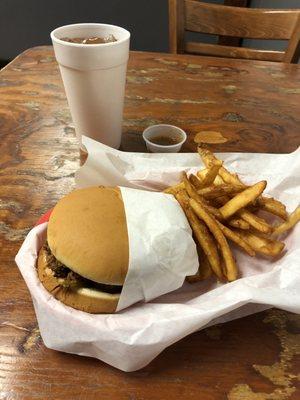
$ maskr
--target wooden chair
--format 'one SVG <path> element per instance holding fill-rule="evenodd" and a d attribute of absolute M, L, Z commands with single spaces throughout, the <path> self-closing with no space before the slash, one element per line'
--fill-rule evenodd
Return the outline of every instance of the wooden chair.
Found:
<path fill-rule="evenodd" d="M 225 57 L 296 63 L 299 57 L 300 21 L 300 9 L 256 9 L 210 4 L 199 1 L 189 0 L 169 0 L 169 31 L 170 51 L 173 53 L 186 53 Z M 185 31 L 198 32 L 209 34 L 256 39 L 283 39 L 288 40 L 288 45 L 285 51 L 265 50 L 260 50 L 256 49 L 195 42 L 189 42 L 185 40 Z"/>

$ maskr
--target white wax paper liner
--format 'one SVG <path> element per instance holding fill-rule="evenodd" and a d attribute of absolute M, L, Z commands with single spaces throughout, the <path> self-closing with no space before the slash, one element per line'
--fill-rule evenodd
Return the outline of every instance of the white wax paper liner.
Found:
<path fill-rule="evenodd" d="M 300 247 L 300 226 L 296 227 L 285 239 L 287 252 L 279 259 L 271 261 L 260 258 L 251 258 L 235 250 L 242 277 L 234 282 L 222 285 L 217 283 L 212 279 L 192 285 L 184 284 L 182 288 L 146 303 L 140 303 L 113 315 L 91 315 L 74 310 L 57 301 L 43 288 L 36 275 L 35 268 L 36 255 L 45 234 L 46 225 L 35 228 L 30 232 L 18 254 L 16 260 L 32 295 L 42 336 L 46 346 L 57 350 L 95 357 L 125 371 L 132 371 L 144 367 L 165 348 L 189 334 L 206 326 L 235 319 L 273 306 L 293 312 L 300 313 Z M 84 137 L 84 141 L 89 153 L 88 161 L 77 173 L 78 186 L 87 186 L 99 184 L 108 185 L 120 185 L 153 190 L 162 188 L 177 181 L 182 170 L 195 172 L 201 165 L 198 156 L 194 154 L 175 154 L 157 155 L 119 152 Z M 250 183 L 262 179 L 268 179 L 267 192 L 285 202 L 290 211 L 298 205 L 300 192 L 300 167 L 299 150 L 291 154 L 284 155 L 262 154 L 224 154 L 220 155 L 228 167 L 238 172 L 245 181 Z"/>

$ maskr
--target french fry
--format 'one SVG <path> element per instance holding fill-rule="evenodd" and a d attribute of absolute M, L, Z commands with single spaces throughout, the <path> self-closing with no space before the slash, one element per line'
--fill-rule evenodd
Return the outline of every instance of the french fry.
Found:
<path fill-rule="evenodd" d="M 272 240 L 266 237 L 255 234 L 253 232 L 245 231 L 239 231 L 240 236 L 258 253 L 264 255 L 273 257 L 277 256 L 283 251 L 285 244 L 282 242 L 276 240 Z"/>
<path fill-rule="evenodd" d="M 286 220 L 288 216 L 287 214 L 285 205 L 279 201 L 275 199 L 267 197 L 261 196 L 257 199 L 259 205 L 261 209 L 273 214 L 285 220 Z M 246 186 L 239 178 L 237 174 L 230 173 L 227 169 L 222 166 L 219 171 L 219 175 L 220 175 L 223 181 L 229 184 L 234 184 Z M 206 166 L 218 159 L 208 150 L 200 148 L 198 146 L 198 152 Z"/>
<path fill-rule="evenodd" d="M 228 225 L 230 225 L 232 227 L 244 230 L 246 230 L 250 229 L 250 224 L 244 220 L 240 218 L 234 217 L 232 217 L 232 218 L 228 220 Z"/>
<path fill-rule="evenodd" d="M 273 230 L 272 226 L 267 223 L 264 219 L 259 217 L 256 215 L 245 209 L 243 209 L 238 211 L 238 215 L 252 227 L 258 231 L 267 234 L 272 232 Z"/>
<path fill-rule="evenodd" d="M 267 182 L 265 181 L 261 181 L 249 187 L 243 191 L 239 193 L 231 199 L 219 209 L 222 216 L 226 219 L 235 214 L 237 211 L 246 206 L 256 199 L 262 193 L 266 186 Z"/>
<path fill-rule="evenodd" d="M 239 178 L 237 174 L 235 173 L 230 173 L 226 168 L 222 167 L 219 172 L 219 174 L 223 180 L 225 182 L 229 184 L 238 185 L 242 185 L 245 187 L 247 187 Z"/>
<path fill-rule="evenodd" d="M 208 210 L 211 214 L 215 215 L 218 219 L 222 219 L 222 216 L 218 209 L 215 208 L 209 205 L 205 199 L 197 193 L 196 189 L 194 187 L 188 179 L 186 174 L 187 173 L 183 172 L 183 181 L 185 186 L 186 192 L 187 190 L 188 195 L 196 201 L 202 204 L 203 207 Z"/>
<path fill-rule="evenodd" d="M 266 211 L 283 219 L 286 220 L 288 216 L 285 205 L 284 205 L 279 201 L 275 199 L 267 197 L 261 196 L 257 199 L 259 205 L 261 209 Z M 246 186 L 239 178 L 237 174 L 230 173 L 227 169 L 222 166 L 219 171 L 219 175 L 220 175 L 223 181 L 229 184 L 234 184 Z M 218 159 L 208 150 L 200 148 L 198 146 L 198 152 L 206 166 Z"/>
<path fill-rule="evenodd" d="M 275 228 L 273 234 L 275 236 L 279 235 L 293 228 L 300 220 L 300 206 L 299 206 L 293 211 L 295 212 L 291 213 L 286 221 L 276 227 Z"/>
<path fill-rule="evenodd" d="M 233 216 L 227 221 L 228 225 L 233 227 L 235 228 L 248 230 L 250 227 L 249 223 L 242 219 L 243 218 L 238 218 L 237 216 Z M 219 207 L 223 205 L 229 201 L 231 199 L 226 195 L 218 197 L 217 197 L 210 199 L 215 207 Z"/>
<path fill-rule="evenodd" d="M 199 270 L 199 274 L 202 278 L 203 280 L 209 278 L 213 273 L 211 266 L 207 257 L 203 250 L 203 249 L 200 248 L 199 251 L 199 259 L 200 263 Z"/>
<path fill-rule="evenodd" d="M 191 276 L 187 276 L 186 279 L 189 283 L 193 283 L 204 280 L 208 278 L 212 275 L 212 270 L 208 259 L 202 248 L 199 247 L 198 250 L 199 264 L 199 268 L 196 274 Z"/>
<path fill-rule="evenodd" d="M 223 191 L 224 189 L 225 194 L 230 195 L 232 195 L 241 192 L 245 189 L 245 185 L 235 184 L 224 184 L 223 186 L 222 184 Z"/>
<path fill-rule="evenodd" d="M 176 195 L 175 194 L 178 192 L 184 189 L 184 187 L 185 187 L 183 182 L 181 182 L 173 186 L 171 186 L 167 188 L 163 191 L 164 193 Z"/>
<path fill-rule="evenodd" d="M 261 208 L 262 209 L 280 217 L 283 219 L 287 219 L 287 215 L 285 206 L 279 201 L 275 199 L 262 196 L 258 197 L 258 202 Z M 219 174 L 223 182 L 234 185 L 239 185 L 247 187 L 240 179 L 236 173 L 229 172 L 226 168 L 222 166 L 219 171 Z M 210 163 L 214 162 L 219 159 L 211 152 L 198 146 L 198 152 L 203 161 L 206 166 L 210 165 Z"/>
<path fill-rule="evenodd" d="M 222 253 L 225 264 L 225 274 L 228 280 L 231 281 L 237 279 L 237 267 L 233 256 L 227 241 L 224 235 L 215 218 L 207 212 L 203 206 L 199 203 L 193 199 L 190 199 L 189 203 L 192 208 L 198 217 L 205 222 L 211 232 L 215 238 L 219 245 Z"/>
<path fill-rule="evenodd" d="M 197 173 L 198 178 L 202 181 L 204 180 L 209 170 L 210 169 L 204 168 L 206 169 L 199 170 Z M 217 186 L 217 185 L 221 185 L 225 183 L 219 175 L 217 175 L 214 180 L 213 184 Z"/>
<path fill-rule="evenodd" d="M 241 248 L 249 255 L 252 257 L 256 256 L 255 255 L 255 251 L 238 233 L 231 230 L 218 221 L 217 222 L 221 230 L 226 238 L 229 239 Z"/>
<path fill-rule="evenodd" d="M 213 184 L 217 186 L 220 185 L 225 184 L 224 180 L 219 176 L 221 175 L 217 175 L 213 183 L 215 183 Z"/>
<path fill-rule="evenodd" d="M 214 273 L 215 273 L 219 280 L 223 280 L 223 275 L 221 263 L 217 247 L 209 231 L 204 223 L 198 219 L 193 211 L 189 205 L 189 198 L 186 192 L 182 191 L 174 195 L 184 211 L 188 220 L 190 224 L 196 239 L 200 246 L 203 250 L 207 257 Z"/>
<path fill-rule="evenodd" d="M 228 183 L 229 184 L 234 184 L 241 185 L 245 186 L 240 180 L 237 174 L 233 174 L 228 171 L 227 169 L 222 166 L 219 170 L 219 174 L 224 182 Z M 206 149 L 204 149 L 200 146 L 198 146 L 198 153 L 200 156 L 203 162 L 207 168 L 212 164 L 219 160 L 215 156 L 213 153 Z"/>
<path fill-rule="evenodd" d="M 220 160 L 216 160 L 215 162 L 211 164 L 208 168 L 208 170 L 202 182 L 202 187 L 208 186 L 213 184 L 217 176 L 219 171 L 222 166 L 222 162 Z"/>
<path fill-rule="evenodd" d="M 205 177 L 208 171 L 208 169 L 206 168 L 204 168 L 198 171 L 197 172 L 197 177 L 201 180 L 199 181 L 203 181 L 203 180 Z"/>
<path fill-rule="evenodd" d="M 232 185 L 224 184 L 222 185 L 214 186 L 214 185 L 198 189 L 197 192 L 205 198 L 208 199 L 213 199 L 217 197 L 221 197 L 225 195 L 229 195 L 236 194 L 244 190 L 244 188 L 240 185 Z"/>
<path fill-rule="evenodd" d="M 218 197 L 217 197 L 213 199 L 210 199 L 210 203 L 214 205 L 214 206 L 218 208 L 222 206 L 230 200 L 230 199 L 231 198 L 226 195 Z"/>
<path fill-rule="evenodd" d="M 291 229 L 300 219 L 300 205 L 289 217 L 285 206 L 280 201 L 261 195 L 266 186 L 266 181 L 261 181 L 250 186 L 243 183 L 237 174 L 230 172 L 223 166 L 223 162 L 208 150 L 198 145 L 198 152 L 206 168 L 197 171 L 197 175 L 190 175 L 188 179 L 186 173 L 183 173 L 183 180 L 178 184 L 166 189 L 165 192 L 175 195 L 185 213 L 192 228 L 195 240 L 198 244 L 200 267 L 196 275 L 185 278 L 190 282 L 199 281 L 208 277 L 213 273 L 221 280 L 226 277 L 229 282 L 235 280 L 238 274 L 237 267 L 229 246 L 228 241 L 233 242 L 249 255 L 253 257 L 256 253 L 270 257 L 275 257 L 281 254 L 286 244 L 273 238 Z M 286 221 L 273 227 L 266 221 L 255 213 L 260 210 L 266 211 Z"/>
<path fill-rule="evenodd" d="M 204 164 L 207 168 L 208 168 L 217 161 L 219 161 L 218 159 L 212 152 L 205 148 L 201 147 L 201 145 L 198 145 L 197 149 L 198 153 Z"/>
<path fill-rule="evenodd" d="M 285 220 L 289 217 L 288 216 L 285 205 L 284 205 L 279 201 L 273 198 L 265 197 L 261 196 L 257 201 L 259 206 L 261 209 L 279 217 Z"/>
<path fill-rule="evenodd" d="M 202 183 L 201 182 L 195 175 L 191 174 L 189 177 L 189 180 L 193 186 L 197 189 L 200 189 L 202 187 Z"/>
<path fill-rule="evenodd" d="M 224 191 L 222 187 L 223 186 L 216 186 L 213 185 L 209 186 L 203 187 L 197 190 L 197 193 L 205 198 L 209 199 L 212 198 L 219 197 L 223 195 L 224 195 Z"/>

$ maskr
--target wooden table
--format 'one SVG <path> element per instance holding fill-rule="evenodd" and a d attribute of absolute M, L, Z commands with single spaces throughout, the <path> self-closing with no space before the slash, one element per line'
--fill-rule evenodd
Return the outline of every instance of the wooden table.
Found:
<path fill-rule="evenodd" d="M 41 214 L 54 205 L 59 198 L 74 187 L 74 172 L 79 165 L 76 139 L 60 78 L 51 47 L 37 47 L 24 52 L 2 71 L 0 83 L 0 125 L 1 139 L 0 210 L 0 399 L 171 399 L 176 398 L 210 400 L 295 400 L 300 398 L 300 391 L 296 375 L 299 371 L 300 317 L 283 311 L 272 310 L 198 332 L 167 349 L 144 369 L 133 373 L 124 373 L 96 360 L 47 350 L 41 341 L 29 293 L 14 262 L 14 257 L 25 235 Z M 132 52 L 129 64 L 124 126 L 123 150 L 144 150 L 140 132 L 148 125 L 156 122 L 175 123 L 188 131 L 190 137 L 183 151 L 194 151 L 193 134 L 201 130 L 219 131 L 228 139 L 225 143 L 212 146 L 213 150 L 273 152 L 291 152 L 300 145 L 300 66 L 293 65 L 150 53 Z"/>

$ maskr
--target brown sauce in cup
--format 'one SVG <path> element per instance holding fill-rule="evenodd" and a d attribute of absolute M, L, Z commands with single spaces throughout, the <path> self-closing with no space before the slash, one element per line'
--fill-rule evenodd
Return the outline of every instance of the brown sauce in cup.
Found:
<path fill-rule="evenodd" d="M 111 34 L 104 37 L 96 37 L 98 36 L 93 37 L 81 38 L 83 37 L 67 38 L 69 37 L 60 38 L 60 40 L 72 43 L 85 44 L 101 44 L 115 42 L 118 40 L 114 37 L 115 36 Z"/>
<path fill-rule="evenodd" d="M 182 138 L 180 135 L 172 134 L 159 134 L 156 136 L 154 136 L 148 139 L 151 143 L 163 146 L 168 146 L 178 144 L 180 141 L 181 143 Z"/>

